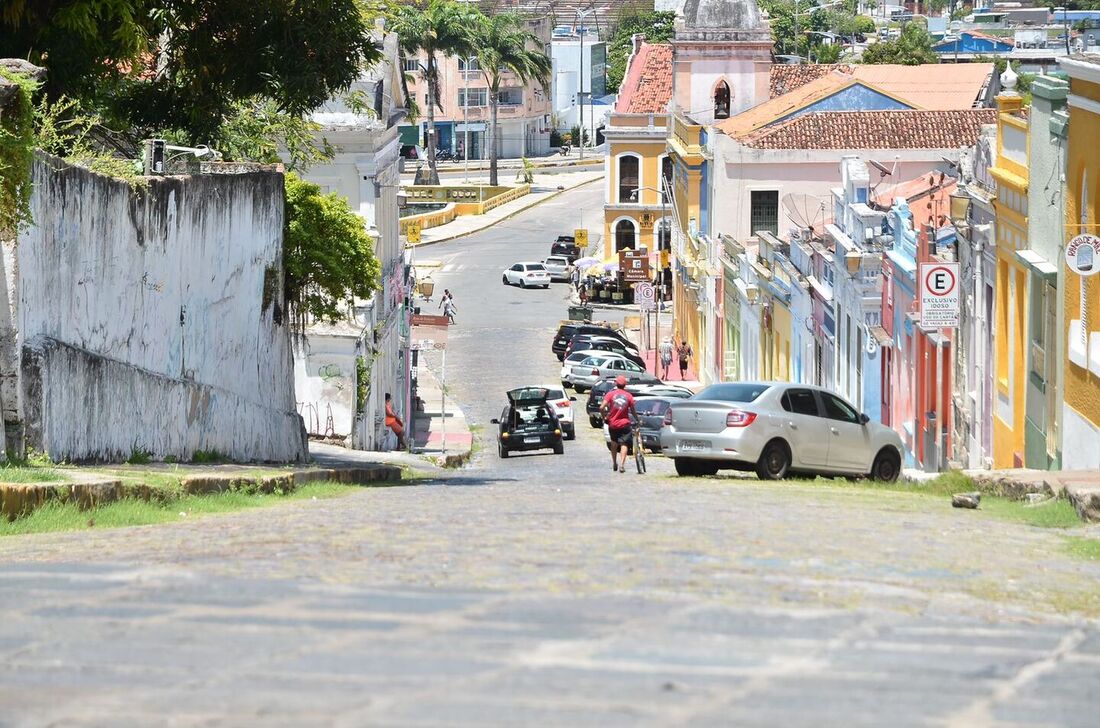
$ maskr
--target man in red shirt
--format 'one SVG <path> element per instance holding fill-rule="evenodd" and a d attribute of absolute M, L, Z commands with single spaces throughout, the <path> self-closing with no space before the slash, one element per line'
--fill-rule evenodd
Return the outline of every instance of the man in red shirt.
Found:
<path fill-rule="evenodd" d="M 615 379 L 616 388 L 607 393 L 600 407 L 600 411 L 608 425 L 611 442 L 609 446 L 612 459 L 612 469 L 624 473 L 627 456 L 633 440 L 632 421 L 637 419 L 634 396 L 626 390 L 627 380 L 623 375 Z M 616 462 L 616 449 L 620 457 L 618 464 Z"/>

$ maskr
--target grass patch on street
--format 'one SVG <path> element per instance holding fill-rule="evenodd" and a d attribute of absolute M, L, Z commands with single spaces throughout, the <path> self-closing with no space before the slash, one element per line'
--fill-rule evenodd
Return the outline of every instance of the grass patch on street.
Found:
<path fill-rule="evenodd" d="M 1084 525 L 1071 504 L 1064 498 L 1052 498 L 1035 505 L 994 495 L 983 494 L 980 503 L 979 512 L 998 519 L 1043 528 L 1067 529 L 1080 527 Z M 974 481 L 966 474 L 956 471 L 948 471 L 931 480 L 915 482 L 901 481 L 890 483 L 863 479 L 853 480 L 820 477 L 808 482 L 812 484 L 824 484 L 843 489 L 856 489 L 894 492 L 949 501 L 954 494 L 979 490 Z"/>
<path fill-rule="evenodd" d="M 36 533 L 126 527 L 184 521 L 191 518 L 274 505 L 287 501 L 338 498 L 359 490 L 361 486 L 324 482 L 306 484 L 286 495 L 251 494 L 241 492 L 229 492 L 215 495 L 174 497 L 161 502 L 136 499 L 125 499 L 88 510 L 82 510 L 74 504 L 48 503 L 24 517 L 11 521 L 0 519 L 0 536 L 18 535 Z"/>
<path fill-rule="evenodd" d="M 54 468 L 30 465 L 20 465 L 6 464 L 0 467 L 0 483 L 35 483 L 69 481 L 68 477 Z"/>
<path fill-rule="evenodd" d="M 1092 538 L 1072 536 L 1066 539 L 1066 551 L 1073 556 L 1086 560 L 1095 561 L 1100 561 L 1100 538 Z"/>

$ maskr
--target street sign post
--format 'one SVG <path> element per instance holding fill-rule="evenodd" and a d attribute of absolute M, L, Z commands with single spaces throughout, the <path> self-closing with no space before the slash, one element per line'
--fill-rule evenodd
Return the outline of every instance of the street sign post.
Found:
<path fill-rule="evenodd" d="M 625 249 L 619 251 L 619 267 L 623 277 L 623 281 L 627 283 L 646 282 L 651 280 L 649 254 L 647 249 L 635 250 Z"/>
<path fill-rule="evenodd" d="M 960 301 L 959 265 L 955 262 L 944 263 L 929 262 L 920 264 L 920 319 L 921 327 L 926 329 L 955 328 L 959 327 Z"/>
<path fill-rule="evenodd" d="M 406 240 L 409 245 L 418 245 L 421 241 L 421 224 L 418 222 L 411 222 L 407 224 L 406 233 Z"/>
<path fill-rule="evenodd" d="M 588 230 L 585 228 L 578 228 L 574 230 L 574 243 L 583 251 L 587 248 L 588 242 Z"/>
<path fill-rule="evenodd" d="M 638 304 L 640 311 L 646 312 L 655 310 L 656 306 L 655 291 L 653 284 L 647 281 L 638 283 L 634 285 L 635 295 L 635 302 Z"/>

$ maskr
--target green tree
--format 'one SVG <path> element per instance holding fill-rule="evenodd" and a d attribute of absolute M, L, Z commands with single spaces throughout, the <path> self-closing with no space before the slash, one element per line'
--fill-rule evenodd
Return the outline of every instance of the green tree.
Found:
<path fill-rule="evenodd" d="M 609 94 L 617 91 L 625 75 L 627 62 L 632 51 L 632 35 L 641 34 L 648 43 L 668 43 L 674 35 L 675 12 L 642 12 L 631 6 L 623 8 L 618 18 L 615 31 L 608 46 L 606 86 Z"/>
<path fill-rule="evenodd" d="M 335 193 L 322 194 L 319 186 L 302 180 L 291 172 L 286 177 L 286 228 L 284 242 L 284 288 L 293 326 L 300 333 L 311 320 L 335 321 L 346 315 L 346 303 L 356 298 L 366 299 L 377 289 L 381 268 L 373 252 L 373 244 L 364 227 L 363 220 L 350 209 L 346 200 Z"/>
<path fill-rule="evenodd" d="M 487 83 L 491 117 L 489 147 L 490 175 L 490 185 L 496 186 L 498 182 L 498 115 L 501 84 L 505 73 L 511 73 L 525 85 L 533 81 L 545 86 L 548 82 L 552 66 L 550 58 L 541 49 L 541 40 L 525 28 L 525 22 L 520 16 L 510 13 L 502 13 L 482 19 L 476 34 L 476 43 L 479 65 Z"/>
<path fill-rule="evenodd" d="M 0 55 L 26 58 L 47 68 L 46 88 L 55 98 L 66 94 L 102 116 L 106 124 L 125 131 L 133 153 L 140 138 L 175 129 L 191 143 L 219 144 L 223 122 L 234 113 L 234 104 L 259 97 L 270 100 L 279 111 L 296 117 L 304 115 L 349 86 L 365 66 L 379 58 L 357 0 L 34 0 L 12 0 L 0 17 Z"/>
<path fill-rule="evenodd" d="M 424 53 L 420 64 L 428 92 L 426 115 L 428 130 L 427 152 L 431 184 L 440 184 L 436 162 L 435 109 L 442 110 L 438 61 L 443 57 L 466 57 L 475 55 L 474 35 L 483 17 L 476 8 L 453 0 L 428 0 L 424 2 L 398 5 L 393 14 L 394 19 L 393 28 L 400 38 L 402 50 L 406 54 Z"/>
<path fill-rule="evenodd" d="M 932 47 L 932 39 L 924 26 L 914 21 L 905 25 L 899 38 L 891 41 L 883 41 L 870 45 L 863 53 L 862 64 L 889 64 L 916 65 L 937 63 L 939 59 Z"/>

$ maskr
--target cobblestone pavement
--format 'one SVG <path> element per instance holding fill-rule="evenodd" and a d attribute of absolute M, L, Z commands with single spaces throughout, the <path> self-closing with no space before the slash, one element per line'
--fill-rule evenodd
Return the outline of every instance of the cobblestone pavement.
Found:
<path fill-rule="evenodd" d="M 461 472 L 432 472 L 412 487 L 363 489 L 343 499 L 303 502 L 161 526 L 0 539 L 0 725 L 667 725 L 854 726 L 1096 725 L 1095 689 L 1100 682 L 1100 627 L 1080 614 L 1100 614 L 1100 564 L 1068 557 L 1063 534 L 999 521 L 937 500 L 806 482 L 765 485 L 747 478 L 676 479 L 667 461 L 652 458 L 650 475 L 611 474 L 599 434 L 582 421 L 564 456 L 536 454 L 499 460 L 489 448 Z M 548 335 L 562 309 L 561 290 L 523 291 L 499 286 L 501 263 L 536 257 L 576 211 L 599 208 L 580 191 L 561 198 L 569 207 L 548 209 L 470 240 L 441 245 L 432 254 L 448 260 L 438 282 L 454 290 L 460 313 L 448 354 L 448 380 L 471 423 L 484 425 L 499 412 L 505 388 L 529 381 L 556 381 Z"/>

